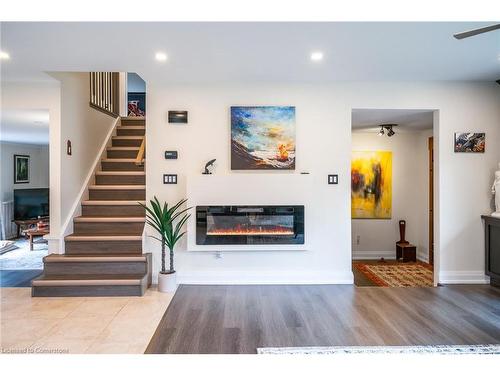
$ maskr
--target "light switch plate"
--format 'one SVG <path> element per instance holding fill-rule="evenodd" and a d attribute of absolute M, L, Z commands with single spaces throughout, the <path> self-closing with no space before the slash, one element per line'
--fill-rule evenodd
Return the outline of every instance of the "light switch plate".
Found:
<path fill-rule="evenodd" d="M 164 174 L 163 177 L 163 183 L 166 184 L 177 184 L 177 174 Z"/>
<path fill-rule="evenodd" d="M 328 184 L 338 184 L 338 175 L 336 174 L 330 174 L 332 175 L 328 175 Z"/>

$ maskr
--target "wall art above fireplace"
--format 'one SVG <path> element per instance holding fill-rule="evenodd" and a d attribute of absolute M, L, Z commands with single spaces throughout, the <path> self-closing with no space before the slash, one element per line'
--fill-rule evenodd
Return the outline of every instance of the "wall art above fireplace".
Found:
<path fill-rule="evenodd" d="M 245 245 L 286 244 L 304 244 L 304 206 L 196 206 L 196 245 Z"/>

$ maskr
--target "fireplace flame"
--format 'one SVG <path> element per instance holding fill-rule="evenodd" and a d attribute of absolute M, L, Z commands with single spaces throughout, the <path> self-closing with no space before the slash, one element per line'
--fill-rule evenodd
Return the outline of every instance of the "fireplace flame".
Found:
<path fill-rule="evenodd" d="M 207 235 L 211 236 L 220 235 L 230 236 L 245 235 L 249 236 L 256 235 L 294 235 L 293 229 L 287 227 L 279 226 L 244 226 L 239 224 L 232 228 L 219 228 L 211 229 L 207 230 Z"/>

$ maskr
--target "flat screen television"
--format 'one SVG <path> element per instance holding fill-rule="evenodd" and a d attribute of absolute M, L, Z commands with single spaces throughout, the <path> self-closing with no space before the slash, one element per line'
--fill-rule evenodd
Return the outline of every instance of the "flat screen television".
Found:
<path fill-rule="evenodd" d="M 14 189 L 14 220 L 25 220 L 34 219 L 41 217 L 49 216 L 49 188 L 37 188 L 33 189 Z"/>

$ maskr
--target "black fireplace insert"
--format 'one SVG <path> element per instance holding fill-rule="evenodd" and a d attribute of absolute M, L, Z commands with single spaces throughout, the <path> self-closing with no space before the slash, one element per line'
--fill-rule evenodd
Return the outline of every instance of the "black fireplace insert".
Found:
<path fill-rule="evenodd" d="M 304 244 L 304 206 L 267 206 L 196 206 L 196 245 L 241 245 L 288 244 Z"/>

